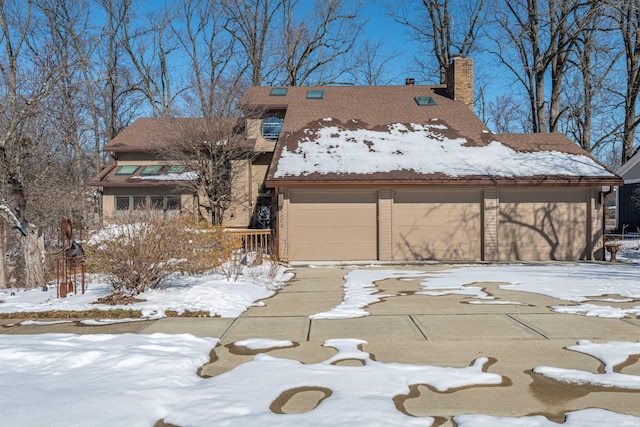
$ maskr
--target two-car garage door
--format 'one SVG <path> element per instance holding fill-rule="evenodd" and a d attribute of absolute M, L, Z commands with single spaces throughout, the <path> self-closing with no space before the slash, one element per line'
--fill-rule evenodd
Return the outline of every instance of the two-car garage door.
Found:
<path fill-rule="evenodd" d="M 398 190 L 393 191 L 393 200 L 390 215 L 378 214 L 378 190 L 354 191 L 291 190 L 289 194 L 290 206 L 288 224 L 288 258 L 298 260 L 376 260 L 380 251 L 390 253 L 392 258 L 398 260 L 476 260 L 481 258 L 481 190 L 456 191 Z M 380 235 L 379 230 L 389 230 L 387 241 Z"/>

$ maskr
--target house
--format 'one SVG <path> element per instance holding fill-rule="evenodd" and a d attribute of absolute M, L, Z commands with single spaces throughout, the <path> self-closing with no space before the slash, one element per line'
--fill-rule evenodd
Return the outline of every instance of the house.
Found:
<path fill-rule="evenodd" d="M 406 85 L 370 87 L 251 87 L 245 92 L 240 106 L 245 113 L 244 133 L 256 156 L 234 169 L 233 191 L 236 201 L 225 214 L 223 225 L 230 227 L 270 227 L 275 229 L 278 255 L 282 261 L 393 261 L 426 260 L 457 261 L 572 260 L 604 258 L 604 188 L 622 185 L 622 180 L 562 134 L 493 134 L 473 112 L 473 60 L 459 57 L 451 65 L 447 85 L 421 86 L 408 79 Z M 199 196 L 185 191 L 179 180 L 188 178 L 181 166 L 156 157 L 153 148 L 174 138 L 181 123 L 192 123 L 202 119 L 139 119 L 103 148 L 114 156 L 115 164 L 96 176 L 91 184 L 101 187 L 105 220 L 144 201 L 147 207 L 160 207 L 166 212 L 193 212 Z"/>
<path fill-rule="evenodd" d="M 621 230 L 623 229 L 628 232 L 640 232 L 640 150 L 637 150 L 633 156 L 615 172 L 624 180 L 624 185 L 618 188 L 616 206 L 617 228 Z"/>
<path fill-rule="evenodd" d="M 170 144 L 195 130 L 203 129 L 207 124 L 206 119 L 167 119 L 143 118 L 137 120 L 102 148 L 114 158 L 114 163 L 103 170 L 89 184 L 101 188 L 103 220 L 108 222 L 131 209 L 144 208 L 170 215 L 185 214 L 202 215 L 202 210 L 195 209 L 201 202 L 198 195 L 184 183 L 195 178 L 193 173 L 186 169 L 186 165 L 176 161 L 167 160 L 166 155 L 162 155 L 157 148 L 166 144 Z M 264 188 L 264 178 L 272 156 L 274 141 L 260 139 L 248 141 L 256 151 L 252 159 L 232 161 L 235 174 L 232 192 L 234 196 L 232 205 L 225 213 L 223 225 L 227 227 L 246 228 L 252 225 L 268 228 L 270 215 L 255 217 L 261 207 L 269 208 L 271 197 Z"/>
<path fill-rule="evenodd" d="M 284 261 L 426 260 L 469 261 L 557 260 L 603 259 L 603 186 L 621 185 L 622 180 L 562 134 L 493 134 L 473 112 L 473 60 L 465 58 L 453 60 L 447 86 L 418 86 L 408 79 L 406 86 L 358 87 L 252 87 L 245 93 L 242 108 L 256 118 L 248 121 L 249 137 L 278 138 L 265 182 L 275 193 L 277 202 L 276 227 L 279 256 Z"/>

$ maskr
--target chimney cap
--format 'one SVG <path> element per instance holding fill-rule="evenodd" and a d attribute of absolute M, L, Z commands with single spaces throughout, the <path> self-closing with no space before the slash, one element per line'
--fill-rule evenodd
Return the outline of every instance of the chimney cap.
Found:
<path fill-rule="evenodd" d="M 406 78 L 405 83 L 405 85 L 414 85 L 415 83 L 415 79 L 413 78 Z"/>

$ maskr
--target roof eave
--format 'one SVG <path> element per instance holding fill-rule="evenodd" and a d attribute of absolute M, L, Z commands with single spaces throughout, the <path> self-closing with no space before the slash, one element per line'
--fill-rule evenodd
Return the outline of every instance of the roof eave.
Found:
<path fill-rule="evenodd" d="M 281 187 L 308 186 L 326 186 L 330 185 L 343 186 L 351 185 L 366 186 L 463 186 L 467 187 L 471 186 L 480 187 L 494 186 L 501 187 L 512 186 L 533 187 L 538 186 L 559 187 L 563 186 L 578 187 L 611 186 L 619 186 L 624 184 L 623 180 L 618 177 L 519 177 L 515 178 L 501 177 L 471 178 L 443 179 L 366 179 L 298 179 L 294 178 L 288 179 L 266 179 L 266 186 L 270 188 Z"/>

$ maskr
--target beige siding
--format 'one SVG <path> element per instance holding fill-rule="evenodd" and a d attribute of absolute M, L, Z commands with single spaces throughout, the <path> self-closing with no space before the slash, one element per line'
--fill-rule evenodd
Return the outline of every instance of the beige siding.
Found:
<path fill-rule="evenodd" d="M 588 258 L 587 230 L 588 211 L 588 197 L 591 191 L 583 189 L 504 189 L 499 191 L 499 260 L 575 260 Z"/>
<path fill-rule="evenodd" d="M 317 190 L 299 190 L 291 189 L 289 195 L 288 232 L 286 238 L 288 242 L 288 260 L 377 260 L 377 191 Z"/>
<path fill-rule="evenodd" d="M 378 210 L 378 260 L 392 260 L 393 256 L 392 249 L 393 245 L 392 226 L 393 198 L 393 190 L 390 188 L 384 188 L 379 190 Z"/>
<path fill-rule="evenodd" d="M 481 220 L 482 190 L 464 189 L 443 190 L 415 189 L 395 189 L 394 197 L 392 229 L 393 241 L 393 258 L 399 260 L 481 260 L 481 239 L 482 233 Z"/>
<path fill-rule="evenodd" d="M 483 255 L 482 260 L 487 261 L 498 261 L 498 208 L 499 204 L 498 199 L 498 192 L 496 188 L 490 188 L 484 191 L 483 225 L 484 236 Z"/>

